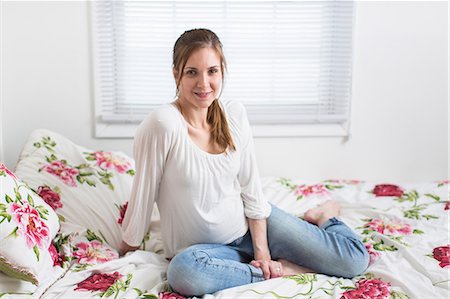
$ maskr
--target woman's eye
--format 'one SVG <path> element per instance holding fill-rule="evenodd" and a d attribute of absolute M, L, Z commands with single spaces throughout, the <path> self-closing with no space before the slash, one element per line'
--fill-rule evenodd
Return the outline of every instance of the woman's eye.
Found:
<path fill-rule="evenodd" d="M 218 69 L 211 69 L 210 72 L 212 74 L 219 72 L 218 71 Z"/>
<path fill-rule="evenodd" d="M 189 70 L 185 73 L 188 75 L 194 75 L 197 73 L 193 70 Z"/>

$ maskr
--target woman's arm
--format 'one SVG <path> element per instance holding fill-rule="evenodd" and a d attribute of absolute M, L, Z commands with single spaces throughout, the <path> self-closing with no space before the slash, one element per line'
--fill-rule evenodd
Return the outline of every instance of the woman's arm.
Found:
<path fill-rule="evenodd" d="M 122 245 L 121 243 L 119 250 L 119 255 L 121 256 L 125 254 L 130 251 L 134 251 L 138 249 L 140 247 L 138 246 L 131 246 L 124 241 L 122 241 Z"/>
<path fill-rule="evenodd" d="M 159 195 L 159 186 L 164 170 L 166 158 L 168 154 L 171 142 L 172 130 L 170 125 L 173 121 L 167 116 L 159 110 L 154 110 L 141 124 L 137 130 L 134 141 L 134 155 L 136 166 L 136 171 L 130 196 L 127 209 L 122 222 L 122 237 L 123 243 L 120 249 L 121 253 L 137 249 L 143 241 L 145 234 L 149 231 L 152 213 L 155 202 Z"/>
<path fill-rule="evenodd" d="M 282 275 L 282 267 L 280 263 L 272 261 L 268 245 L 267 234 L 267 227 L 266 218 L 271 214 L 271 207 L 263 193 L 258 170 L 251 129 L 244 106 L 240 103 L 232 103 L 233 107 L 229 110 L 234 112 L 231 121 L 238 128 L 236 133 L 238 142 L 238 149 L 241 153 L 240 169 L 238 177 L 241 188 L 241 196 L 244 206 L 244 213 L 248 220 L 250 232 L 252 237 L 254 252 L 254 260 L 250 263 L 255 267 L 260 268 L 263 272 L 265 279 L 278 277 Z"/>
<path fill-rule="evenodd" d="M 254 252 L 254 256 L 255 260 L 271 260 L 271 257 L 267 241 L 267 226 L 266 219 L 252 219 L 248 218 L 248 222 L 250 231 L 252 237 Z"/>
<path fill-rule="evenodd" d="M 263 272 L 265 279 L 274 278 L 282 276 L 283 272 L 281 263 L 272 260 L 270 252 L 268 245 L 267 236 L 267 224 L 266 219 L 252 219 L 248 218 L 248 222 L 250 231 L 252 237 L 254 252 L 254 260 L 250 263 L 254 266 L 261 269 Z"/>

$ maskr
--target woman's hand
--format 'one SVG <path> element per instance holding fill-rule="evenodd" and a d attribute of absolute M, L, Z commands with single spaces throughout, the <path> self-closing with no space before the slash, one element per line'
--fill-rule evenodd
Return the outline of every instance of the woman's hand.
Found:
<path fill-rule="evenodd" d="M 259 260 L 253 260 L 250 264 L 256 268 L 260 268 L 263 272 L 264 277 L 266 280 L 272 278 L 277 278 L 283 276 L 283 268 L 281 263 L 273 260 L 257 259 Z"/>
<path fill-rule="evenodd" d="M 140 247 L 138 246 L 131 246 L 126 243 L 127 242 L 122 241 L 122 243 L 119 249 L 119 255 L 121 256 L 125 255 L 128 251 L 134 251 L 138 249 Z"/>
<path fill-rule="evenodd" d="M 249 227 L 252 238 L 253 243 L 254 255 L 254 260 L 250 264 L 257 268 L 260 268 L 262 271 L 265 279 L 275 278 L 283 276 L 283 271 L 282 264 L 276 261 L 272 260 L 270 252 L 268 245 L 267 236 L 267 224 L 266 219 L 252 219 L 248 218 Z"/>

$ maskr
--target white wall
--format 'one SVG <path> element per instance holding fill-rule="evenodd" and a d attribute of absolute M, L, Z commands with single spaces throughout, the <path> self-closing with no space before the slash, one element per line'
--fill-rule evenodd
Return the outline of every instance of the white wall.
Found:
<path fill-rule="evenodd" d="M 354 85 L 351 138 L 346 141 L 339 138 L 257 138 L 255 143 L 261 174 L 292 177 L 310 180 L 332 178 L 356 178 L 374 181 L 417 182 L 448 178 L 448 52 L 447 2 L 404 2 L 358 2 L 356 15 Z M 6 165 L 13 168 L 19 153 L 29 133 L 36 128 L 46 128 L 61 133 L 77 143 L 90 148 L 123 151 L 131 155 L 132 139 L 101 140 L 93 138 L 93 96 L 90 57 L 89 11 L 87 2 L 34 2 L 3 2 L 2 23 L 2 85 L 3 113 L 1 120 Z"/>

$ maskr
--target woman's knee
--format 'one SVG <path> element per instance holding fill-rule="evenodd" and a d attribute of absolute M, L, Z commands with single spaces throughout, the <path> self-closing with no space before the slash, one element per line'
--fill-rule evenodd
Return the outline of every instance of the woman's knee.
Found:
<path fill-rule="evenodd" d="M 173 290 L 183 295 L 190 296 L 199 296 L 204 294 L 208 291 L 205 289 L 204 278 L 201 274 L 199 267 L 202 263 L 207 262 L 208 256 L 200 251 L 190 250 L 188 249 L 176 255 L 169 264 L 167 271 L 167 279 Z"/>
<path fill-rule="evenodd" d="M 341 270 L 342 272 L 340 276 L 347 278 L 352 278 L 359 275 L 363 274 L 366 269 L 367 269 L 369 262 L 369 254 L 366 252 L 361 252 L 361 254 L 356 257 L 353 257 L 346 262 L 345 265 L 342 266 Z"/>

